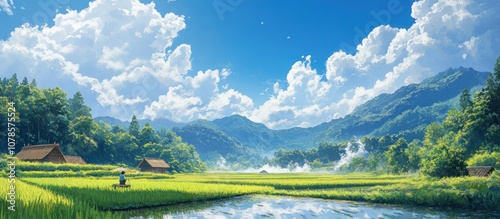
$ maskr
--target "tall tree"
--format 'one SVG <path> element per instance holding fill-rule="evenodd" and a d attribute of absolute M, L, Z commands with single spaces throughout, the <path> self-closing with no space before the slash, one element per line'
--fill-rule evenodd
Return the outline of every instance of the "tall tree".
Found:
<path fill-rule="evenodd" d="M 425 134 L 424 142 L 424 146 L 428 147 L 432 147 L 437 144 L 439 140 L 444 134 L 444 130 L 443 126 L 437 123 L 431 123 L 427 128 Z"/>
<path fill-rule="evenodd" d="M 440 138 L 436 144 L 431 147 L 426 147 L 422 148 L 421 155 L 422 158 L 421 163 L 421 172 L 426 175 L 434 177 L 451 177 L 462 176 L 467 173 L 465 161 L 465 148 L 457 144 L 456 137 L 454 133 L 451 132 Z"/>
<path fill-rule="evenodd" d="M 46 141 L 48 143 L 57 142 L 63 144 L 67 137 L 69 133 L 69 127 L 70 123 L 68 118 L 69 112 L 67 99 L 66 94 L 62 89 L 57 87 L 53 89 L 45 89 L 44 92 L 47 99 L 48 107 L 49 112 L 46 125 L 48 133 L 47 132 Z"/>
<path fill-rule="evenodd" d="M 460 108 L 462 112 L 466 110 L 466 108 L 470 106 L 472 104 L 471 97 L 471 96 L 468 89 L 464 89 L 461 94 L 460 97 Z"/>
<path fill-rule="evenodd" d="M 408 171 L 408 163 L 409 159 L 406 153 L 404 152 L 406 151 L 408 147 L 408 143 L 407 142 L 404 138 L 400 138 L 395 144 L 391 145 L 387 151 L 385 152 L 385 156 L 387 159 L 387 167 L 390 173 L 402 173 Z"/>
<path fill-rule="evenodd" d="M 496 80 L 499 81 L 500 81 L 500 57 L 498 57 L 494 67 L 494 75 Z"/>
<path fill-rule="evenodd" d="M 34 119 L 35 117 L 33 108 L 36 107 L 35 104 L 36 99 L 40 97 L 42 93 L 39 89 L 33 86 L 27 85 L 29 86 L 19 86 L 16 92 L 16 99 L 20 100 L 16 107 L 16 109 L 21 118 L 18 125 L 20 130 L 23 130 L 18 134 L 20 138 L 18 143 L 25 145 L 31 145 L 37 143 L 38 139 L 35 138 L 34 130 L 36 125 Z"/>
<path fill-rule="evenodd" d="M 146 123 L 142 129 L 140 134 L 139 141 L 139 145 L 142 146 L 143 146 L 148 143 L 152 143 L 157 142 L 157 138 L 156 137 L 154 128 L 147 122 Z"/>
<path fill-rule="evenodd" d="M 28 79 L 25 77 L 24 77 L 21 84 L 22 86 L 26 86 L 29 85 Z"/>
<path fill-rule="evenodd" d="M 420 155 L 419 157 L 419 152 L 421 149 L 421 142 L 418 140 L 414 140 L 408 144 L 408 148 L 405 151 L 405 153 L 408 158 L 408 170 L 411 171 L 415 171 L 419 169 L 420 159 L 421 161 Z"/>
<path fill-rule="evenodd" d="M 4 95 L 11 101 L 13 101 L 15 96 L 16 90 L 19 85 L 19 82 L 17 78 L 17 74 L 15 73 L 10 79 L 4 91 Z"/>
<path fill-rule="evenodd" d="M 111 127 L 108 123 L 102 122 L 97 123 L 96 129 L 93 134 L 93 138 L 97 145 L 97 149 L 88 157 L 88 162 L 99 163 L 106 163 L 113 162 L 114 156 L 116 156 L 117 152 L 112 144 L 112 138 L 113 134 L 111 131 Z"/>
<path fill-rule="evenodd" d="M 135 115 L 133 115 L 132 119 L 129 126 L 129 134 L 137 139 L 139 139 L 140 135 L 140 126 L 138 121 Z"/>
<path fill-rule="evenodd" d="M 14 84 L 16 87 L 19 85 L 19 81 L 17 77 L 17 73 L 14 73 L 10 80 L 10 83 Z"/>
<path fill-rule="evenodd" d="M 71 142 L 67 149 L 65 148 L 67 152 L 77 154 L 84 157 L 91 154 L 92 152 L 96 150 L 98 145 L 94 139 L 94 135 L 95 131 L 98 127 L 97 125 L 90 116 L 81 116 L 72 121 L 71 127 Z"/>
<path fill-rule="evenodd" d="M 112 136 L 112 142 L 113 142 L 112 146 L 116 151 L 116 153 L 114 157 L 114 161 L 120 163 L 126 163 L 132 165 L 137 165 L 134 160 L 135 156 L 134 152 L 138 149 L 138 147 L 136 143 L 136 139 L 128 133 L 126 132 L 119 132 L 121 133 L 117 133 Z"/>
<path fill-rule="evenodd" d="M 454 132 L 457 132 L 463 128 L 465 121 L 465 114 L 464 112 L 460 112 L 454 108 L 452 108 L 452 109 L 448 111 L 448 115 L 447 116 L 443 122 L 443 127 L 446 133 L 451 131 Z"/>
<path fill-rule="evenodd" d="M 69 119 L 72 120 L 78 117 L 83 116 L 90 116 L 91 118 L 91 108 L 86 105 L 85 104 L 83 95 L 79 91 L 75 93 L 73 97 L 68 100 L 69 104 L 69 110 L 71 113 Z"/>

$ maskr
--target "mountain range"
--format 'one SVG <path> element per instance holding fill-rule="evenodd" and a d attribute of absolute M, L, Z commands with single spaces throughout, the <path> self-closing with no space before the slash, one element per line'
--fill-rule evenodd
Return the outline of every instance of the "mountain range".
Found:
<path fill-rule="evenodd" d="M 271 130 L 263 124 L 253 122 L 239 114 L 210 121 L 204 120 L 199 120 L 188 123 L 177 123 L 167 119 L 145 120 L 139 120 L 141 126 L 148 122 L 157 130 L 162 128 L 171 129 L 189 143 L 194 145 L 204 160 L 216 160 L 219 156 L 228 157 L 235 161 L 241 156 L 255 155 L 256 159 L 265 155 L 272 156 L 272 152 L 278 148 L 293 149 L 305 149 L 316 147 L 320 141 L 335 142 L 346 141 L 356 136 L 360 137 L 368 135 L 373 136 L 396 135 L 404 137 L 409 141 L 423 138 L 426 126 L 433 122 L 441 122 L 452 107 L 457 107 L 460 94 L 464 89 L 469 89 L 472 94 L 484 86 L 489 72 L 478 72 L 471 68 L 459 68 L 450 68 L 417 84 L 411 84 L 400 88 L 393 93 L 380 95 L 359 106 L 351 113 L 345 117 L 332 120 L 311 128 L 294 128 L 282 130 Z M 95 121 L 103 121 L 112 125 L 120 125 L 128 127 L 128 123 L 109 117 L 96 117 Z"/>

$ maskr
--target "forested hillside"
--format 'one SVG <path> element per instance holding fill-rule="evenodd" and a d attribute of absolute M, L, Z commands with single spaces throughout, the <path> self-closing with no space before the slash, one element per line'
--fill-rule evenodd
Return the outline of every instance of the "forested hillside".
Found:
<path fill-rule="evenodd" d="M 65 154 L 82 156 L 88 163 L 104 163 L 115 164 L 122 163 L 132 166 L 136 166 L 142 157 L 161 157 L 171 165 L 170 172 L 197 172 L 204 171 L 206 167 L 193 146 L 186 143 L 174 133 L 165 129 L 157 131 L 147 123 L 141 128 L 134 115 L 128 129 L 121 126 L 112 126 L 104 122 L 95 122 L 92 117 L 90 108 L 84 103 L 84 99 L 80 92 L 75 93 L 69 100 L 66 93 L 59 88 L 39 89 L 34 80 L 30 83 L 25 77 L 20 84 L 15 73 L 11 78 L 0 79 L 0 127 L 7 127 L 9 106 L 13 106 L 16 111 L 13 123 L 16 127 L 16 134 L 14 138 L 16 143 L 16 151 L 20 151 L 23 146 L 50 143 L 58 143 Z M 7 133 L 2 131 L 0 135 L 0 141 L 2 145 L 7 145 Z M 6 152 L 8 147 L 4 147 L 2 152 Z"/>
<path fill-rule="evenodd" d="M 412 84 L 401 88 L 391 94 L 382 94 L 356 108 L 354 112 L 342 119 L 334 120 L 329 122 L 327 131 L 325 131 L 323 140 L 349 140 L 353 135 L 360 136 L 368 135 L 373 136 L 382 136 L 388 134 L 396 134 L 401 135 L 411 140 L 423 137 L 425 127 L 432 122 L 441 122 L 445 117 L 447 111 L 458 104 L 458 97 L 463 89 L 477 90 L 484 85 L 488 74 L 487 72 L 478 72 L 470 68 L 459 68 L 455 69 L 449 69 L 423 81 L 418 84 Z"/>
<path fill-rule="evenodd" d="M 419 171 L 423 174 L 435 177 L 444 177 L 461 176 L 467 174 L 466 166 L 495 166 L 498 170 L 500 163 L 500 57 L 494 68 L 494 73 L 487 76 L 486 85 L 473 95 L 467 88 L 462 89 L 458 98 L 458 105 L 447 112 L 444 121 L 434 122 L 424 128 L 424 137 L 420 139 L 407 138 L 403 135 L 387 135 L 380 137 L 366 136 L 362 138 L 360 142 L 352 141 L 349 144 L 359 147 L 363 146 L 365 153 L 358 156 L 353 156 L 349 162 L 340 167 L 340 171 L 374 171 L 396 173 L 414 172 Z M 359 149 L 352 149 L 347 152 L 346 143 L 340 144 L 320 143 L 318 147 L 308 150 L 279 150 L 275 153 L 276 157 L 269 162 L 283 167 L 301 160 L 318 168 L 325 167 L 332 167 L 334 163 L 339 161 L 341 157 L 321 157 L 328 147 L 331 153 L 357 153 Z M 354 113 L 366 112 L 376 112 L 377 108 L 372 102 L 359 109 Z M 392 101 L 386 101 L 387 105 L 379 105 L 389 109 L 397 109 L 401 104 L 391 105 Z M 435 84 L 448 80 L 449 76 L 431 82 Z M 384 98 L 389 99 L 389 96 L 381 96 L 374 101 Z M 431 98 L 432 93 L 428 93 L 426 97 Z M 366 106 L 371 104 L 372 111 Z M 434 89 L 439 92 L 439 86 Z M 381 108 L 378 112 L 385 112 Z M 428 84 L 428 79 L 423 85 Z M 441 83 L 445 86 L 449 83 Z M 427 105 L 432 104 L 429 100 Z"/>
<path fill-rule="evenodd" d="M 197 151 L 205 162 L 211 166 L 217 166 L 217 162 L 221 162 L 221 160 L 227 161 L 228 167 L 236 168 L 255 167 L 261 165 L 264 151 L 249 147 L 245 147 L 237 140 L 218 130 L 197 124 L 192 124 L 183 127 L 182 129 L 174 128 L 173 131 L 182 137 L 183 141 L 196 146 Z"/>

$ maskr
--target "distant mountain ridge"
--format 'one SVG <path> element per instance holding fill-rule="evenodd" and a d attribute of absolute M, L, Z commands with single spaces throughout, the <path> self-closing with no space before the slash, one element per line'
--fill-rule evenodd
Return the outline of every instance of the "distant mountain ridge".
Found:
<path fill-rule="evenodd" d="M 477 90 L 484 86 L 489 72 L 478 72 L 471 68 L 450 68 L 417 84 L 412 84 L 402 87 L 390 94 L 382 94 L 357 107 L 352 113 L 342 118 L 332 120 L 311 128 L 294 128 L 282 130 L 271 130 L 262 124 L 253 122 L 245 117 L 238 115 L 234 115 L 211 121 L 203 120 L 194 121 L 186 124 L 176 123 L 166 119 L 152 121 L 148 120 L 139 120 L 141 126 L 147 121 L 157 130 L 161 128 L 173 129 L 177 134 L 203 152 L 210 153 L 212 158 L 214 154 L 224 155 L 228 150 L 240 155 L 245 151 L 242 147 L 261 154 L 269 153 L 281 147 L 288 149 L 296 148 L 303 149 L 314 147 L 321 141 L 343 141 L 348 140 L 355 136 L 361 137 L 366 135 L 377 136 L 392 134 L 403 136 L 410 141 L 415 138 L 421 138 L 425 131 L 425 127 L 432 122 L 441 122 L 452 107 L 456 107 L 458 103 L 458 97 L 464 89 Z M 108 122 L 113 125 L 123 125 L 124 122 L 114 120 L 110 117 L 100 117 L 95 120 Z M 190 134 L 196 130 L 196 134 Z"/>

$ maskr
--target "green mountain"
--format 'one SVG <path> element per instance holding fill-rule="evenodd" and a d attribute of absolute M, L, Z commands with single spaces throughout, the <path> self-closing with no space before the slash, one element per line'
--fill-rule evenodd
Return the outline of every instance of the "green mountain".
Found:
<path fill-rule="evenodd" d="M 211 166 L 215 166 L 221 160 L 221 156 L 230 164 L 237 164 L 241 166 L 232 166 L 233 168 L 246 167 L 252 166 L 261 162 L 262 158 L 261 154 L 257 152 L 254 148 L 242 145 L 237 139 L 219 130 L 207 126 L 208 123 L 204 124 L 196 123 L 187 125 L 181 128 L 173 128 L 173 131 L 178 135 L 182 137 L 182 140 L 190 144 L 194 145 L 201 158 Z"/>
<path fill-rule="evenodd" d="M 130 122 L 122 121 L 118 119 L 108 116 L 104 116 L 102 117 L 96 117 L 95 116 L 94 121 L 98 123 L 101 122 L 103 122 L 109 124 L 113 126 L 119 126 L 128 127 Z"/>
<path fill-rule="evenodd" d="M 391 94 L 382 94 L 356 108 L 354 112 L 343 118 L 330 121 L 321 139 L 331 141 L 338 141 L 350 139 L 354 135 L 358 136 L 371 135 L 378 136 L 390 134 L 396 134 L 401 135 L 409 140 L 423 137 L 424 127 L 433 122 L 441 122 L 445 117 L 447 112 L 453 107 L 458 107 L 458 98 L 460 94 L 464 89 L 468 89 L 474 92 L 483 86 L 489 73 L 485 72 L 478 72 L 471 68 L 463 68 L 451 69 L 451 68 L 427 79 L 418 84 L 412 84 L 401 88 Z"/>
<path fill-rule="evenodd" d="M 176 127 L 172 129 L 187 142 L 194 145 L 202 158 L 215 162 L 221 155 L 229 162 L 236 162 L 253 163 L 265 156 L 270 155 L 279 148 L 292 149 L 305 149 L 316 147 L 320 141 L 335 142 L 350 140 L 354 136 L 361 137 L 367 135 L 373 136 L 396 135 L 403 137 L 410 141 L 416 138 L 422 138 L 427 125 L 433 122 L 441 122 L 452 107 L 457 107 L 459 94 L 465 89 L 469 89 L 472 94 L 484 86 L 489 73 L 476 71 L 470 68 L 451 68 L 417 84 L 412 84 L 401 88 L 390 94 L 382 94 L 357 107 L 352 113 L 342 118 L 332 120 L 311 128 L 294 128 L 283 130 L 272 130 L 261 124 L 253 122 L 243 116 L 235 115 L 211 121 L 203 120 L 194 121 L 186 125 L 169 122 L 148 121 L 156 129 Z"/>
<path fill-rule="evenodd" d="M 328 141 L 333 142 L 349 140 L 354 136 L 366 136 L 400 135 L 410 140 L 423 137 L 425 127 L 432 122 L 441 122 L 452 107 L 456 107 L 458 103 L 458 97 L 464 88 L 473 92 L 484 86 L 488 72 L 479 72 L 469 68 L 460 68 L 454 69 L 450 68 L 418 84 L 412 84 L 401 88 L 390 94 L 382 94 L 356 108 L 356 110 L 343 118 L 336 119 L 310 128 L 295 128 L 283 130 L 271 130 L 262 124 L 253 122 L 242 116 L 236 115 L 210 121 L 203 120 L 194 122 L 201 126 L 220 131 L 235 139 L 244 146 L 264 152 L 277 149 L 281 147 L 289 149 L 296 148 L 304 149 L 316 146 L 320 141 Z"/>

